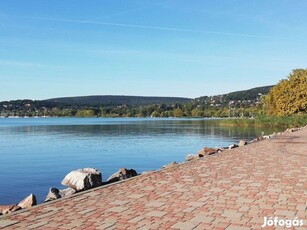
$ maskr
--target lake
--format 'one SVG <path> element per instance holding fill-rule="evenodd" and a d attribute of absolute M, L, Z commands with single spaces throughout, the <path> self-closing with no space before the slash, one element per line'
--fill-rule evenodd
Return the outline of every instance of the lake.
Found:
<path fill-rule="evenodd" d="M 0 125 L 0 205 L 16 203 L 31 193 L 35 194 L 39 203 L 44 200 L 50 187 L 63 188 L 61 181 L 67 173 L 75 169 L 90 167 L 100 169 L 104 181 L 112 174 L 122 167 L 135 169 L 139 173 L 149 170 L 155 170 L 168 163 L 175 161 L 179 162 L 184 161 L 186 154 L 196 152 L 204 146 L 211 147 L 227 146 L 237 142 L 241 139 L 250 140 L 262 134 L 269 134 L 280 130 L 257 128 L 221 127 L 217 125 L 217 119 L 172 119 L 142 118 L 1 118 Z"/>

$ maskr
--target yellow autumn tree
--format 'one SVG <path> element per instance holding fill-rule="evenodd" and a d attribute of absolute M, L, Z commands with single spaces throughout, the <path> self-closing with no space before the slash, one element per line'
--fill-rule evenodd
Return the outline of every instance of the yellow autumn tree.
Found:
<path fill-rule="evenodd" d="M 268 115 L 282 115 L 303 114 L 307 114 L 307 69 L 294 69 L 290 74 L 287 79 L 282 80 L 275 86 L 270 90 L 268 94 L 265 98 L 265 105 Z"/>

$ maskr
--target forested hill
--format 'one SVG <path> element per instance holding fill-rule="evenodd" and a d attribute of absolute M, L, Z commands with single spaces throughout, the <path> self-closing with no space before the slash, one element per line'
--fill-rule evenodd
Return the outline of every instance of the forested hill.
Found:
<path fill-rule="evenodd" d="M 117 106 L 121 105 L 136 106 L 158 104 L 164 104 L 168 105 L 177 104 L 181 104 L 193 101 L 193 99 L 177 97 L 155 97 L 133 96 L 127 96 L 105 95 L 102 96 L 99 95 L 95 96 L 90 96 L 68 97 L 54 98 L 41 101 L 41 102 L 56 105 L 84 106 Z M 224 102 L 232 101 L 245 100 L 249 100 L 253 101 L 260 95 L 265 95 L 274 86 L 266 86 L 254 88 L 247 90 L 233 92 L 226 94 L 213 96 L 211 97 L 206 96 L 194 99 L 196 100 L 200 99 L 201 100 L 205 99 L 210 98 L 222 97 Z"/>
<path fill-rule="evenodd" d="M 64 105 L 74 105 L 79 106 L 77 105 L 100 106 L 113 106 L 124 105 L 135 106 L 155 104 L 165 104 L 169 105 L 176 104 L 181 104 L 193 100 L 188 98 L 174 97 L 155 97 L 133 96 L 121 96 L 107 95 L 102 96 L 88 96 L 72 97 L 68 97 L 56 98 L 44 100 L 41 102 L 45 102 L 53 104 Z"/>
<path fill-rule="evenodd" d="M 272 86 L 267 86 L 254 88 L 247 90 L 239 91 L 230 93 L 225 95 L 225 98 L 229 100 L 253 100 L 259 96 L 260 95 L 266 95 L 269 91 L 274 85 L 270 85 Z"/>
<path fill-rule="evenodd" d="M 226 94 L 211 96 L 206 96 L 200 97 L 195 99 L 196 102 L 203 104 L 211 104 L 216 105 L 214 104 L 223 105 L 227 105 L 230 103 L 241 103 L 243 102 L 250 105 L 255 103 L 259 99 L 261 95 L 266 95 L 269 91 L 274 85 L 269 85 L 271 86 L 266 86 L 253 88 L 251 89 L 233 92 Z"/>
<path fill-rule="evenodd" d="M 155 97 L 133 96 L 111 96 L 113 95 L 99 96 L 63 97 L 44 100 L 26 100 L 4 101 L 0 102 L 0 117 L 24 117 L 43 116 L 58 117 L 56 116 L 77 117 L 212 117 L 243 116 L 250 116 L 261 110 L 261 95 L 266 95 L 273 86 L 267 86 L 263 87 L 259 87 L 248 90 L 234 92 L 226 94 L 213 96 L 205 96 L 194 99 L 175 97 Z"/>

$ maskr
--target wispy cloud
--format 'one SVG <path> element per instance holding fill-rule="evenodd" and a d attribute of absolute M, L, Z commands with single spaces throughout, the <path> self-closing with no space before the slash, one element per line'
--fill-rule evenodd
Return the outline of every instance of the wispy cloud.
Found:
<path fill-rule="evenodd" d="M 0 66 L 11 66 L 25 68 L 42 68 L 51 67 L 48 65 L 38 63 L 26 62 L 13 61 L 7 60 L 0 60 Z"/>
<path fill-rule="evenodd" d="M 155 3 L 148 5 L 144 6 L 131 9 L 124 11 L 123 11 L 109 15 L 106 15 L 102 17 L 97 18 L 94 20 L 100 19 L 104 19 L 120 16 L 132 13 L 139 11 L 140 11 L 152 8 L 157 6 L 162 5 L 167 2 L 169 1 L 167 0 L 168 1 L 156 2 Z"/>
<path fill-rule="evenodd" d="M 126 56 L 137 55 L 141 53 L 143 53 L 143 51 L 139 50 L 120 49 L 82 49 L 84 50 L 80 49 L 79 48 L 78 52 L 82 51 L 86 53 L 102 55 L 107 55 Z"/>
<path fill-rule="evenodd" d="M 180 28 L 169 27 L 151 26 L 147 25 L 127 24 L 121 23 L 103 22 L 97 21 L 83 20 L 61 19 L 54 18 L 34 17 L 24 17 L 24 18 L 36 20 L 50 21 L 57 22 L 69 23 L 88 24 L 93 25 L 112 26 L 130 28 L 142 29 L 153 30 L 168 31 L 179 32 L 196 33 L 207 34 L 211 34 L 223 36 L 234 36 L 238 37 L 259 38 L 270 38 L 267 36 L 261 36 L 257 35 L 240 33 L 235 33 L 221 32 L 215 31 L 199 30 Z"/>

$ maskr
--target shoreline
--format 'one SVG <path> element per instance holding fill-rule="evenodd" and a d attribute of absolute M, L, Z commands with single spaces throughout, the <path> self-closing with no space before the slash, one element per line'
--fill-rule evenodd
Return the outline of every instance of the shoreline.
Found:
<path fill-rule="evenodd" d="M 36 203 L 30 206 L 34 206 L 33 207 L 47 203 L 53 202 L 59 200 L 66 199 L 91 191 L 95 189 L 103 188 L 115 184 L 130 180 L 136 177 L 147 175 L 151 173 L 159 172 L 162 170 L 166 170 L 173 167 L 177 166 L 200 159 L 220 154 L 228 150 L 234 149 L 259 142 L 264 140 L 273 139 L 286 134 L 298 131 L 307 127 L 307 125 L 303 127 L 288 129 L 283 132 L 275 133 L 265 136 L 261 136 L 249 141 L 244 141 L 244 143 L 233 144 L 227 147 L 220 147 L 212 148 L 204 147 L 195 154 L 187 154 L 185 160 L 178 163 L 176 162 L 172 162 L 163 166 L 156 170 L 145 171 L 139 174 L 138 173 L 134 176 L 129 177 L 122 179 L 118 179 L 118 181 L 101 181 L 101 185 L 97 186 L 87 189 L 79 191 L 76 191 L 72 194 L 51 200 L 45 201 L 37 204 L 35 196 L 34 197 Z M 19 210 L 11 212 L 2 215 L 5 216 L 19 212 Z M 25 208 L 21 210 L 26 210 L 30 207 Z M 50 190 L 46 198 L 47 200 Z M 64 190 L 59 190 L 62 191 Z M 34 194 L 29 194 L 32 195 Z M 1 204 L 0 207 L 1 209 Z M 7 206 L 9 205 L 4 205 Z"/>
<path fill-rule="evenodd" d="M 215 154 L 166 169 L 135 177 L 102 187 L 98 187 L 66 198 L 39 205 L 1 217 L 0 218 L 0 226 L 9 229 L 26 229 L 36 226 L 47 228 L 53 227 L 66 229 L 78 227 L 89 228 L 92 224 L 97 227 L 116 229 L 137 226 L 157 227 L 157 223 L 161 228 L 190 229 L 197 227 L 201 229 L 210 229 L 214 226 L 229 229 L 238 227 L 259 228 L 263 223 L 263 216 L 276 216 L 281 219 L 292 219 L 297 218 L 306 224 L 306 206 L 301 206 L 299 201 L 291 200 L 284 203 L 268 194 L 274 194 L 287 197 L 292 196 L 301 197 L 303 202 L 307 197 L 301 193 L 302 185 L 298 182 L 307 177 L 303 170 L 307 168 L 296 168 L 306 164 L 306 143 L 307 131 L 306 127 L 298 132 L 288 132 L 283 135 L 227 151 L 220 154 Z M 297 184 L 289 183 L 288 179 L 293 177 L 292 170 L 297 177 Z M 270 199 L 273 203 L 268 206 L 266 204 Z M 60 217 L 56 214 L 60 212 L 64 214 Z M 254 189 L 242 189 L 250 186 Z M 259 205 L 253 206 L 254 201 Z M 287 205 L 288 211 L 283 210 Z M 258 213 L 262 213 L 257 219 Z M 134 218 L 139 218 L 134 222 Z"/>
<path fill-rule="evenodd" d="M 218 125 L 222 127 L 244 127 L 267 128 L 292 128 L 304 126 L 307 122 L 307 115 L 294 115 L 290 116 L 268 116 L 246 117 L 185 117 L 187 116 L 181 117 L 130 117 L 113 116 L 97 117 L 98 116 L 90 117 L 64 116 L 34 116 L 32 117 L 14 116 L 5 117 L 0 115 L 0 119 L 61 119 L 149 119 L 166 120 L 170 119 L 187 120 L 216 120 L 220 121 Z"/>

